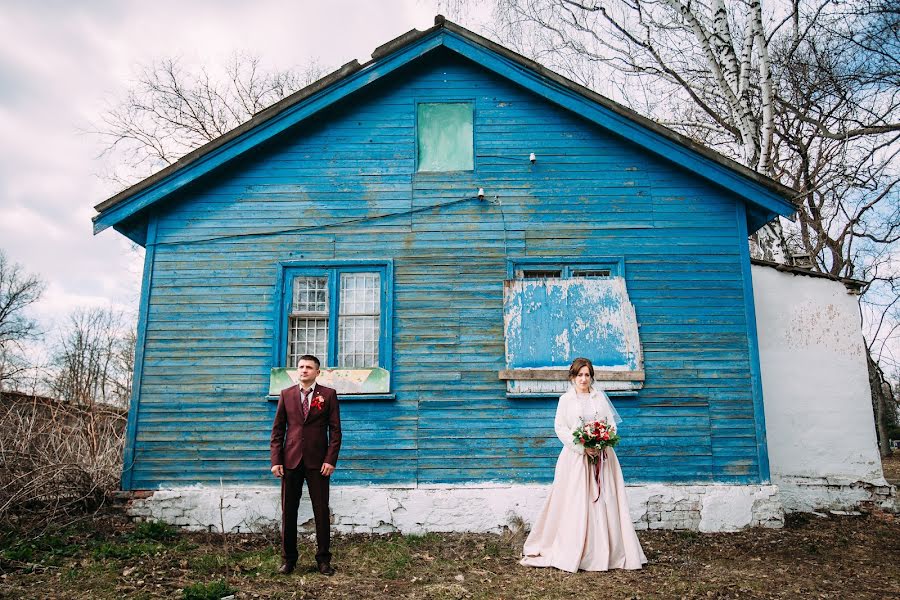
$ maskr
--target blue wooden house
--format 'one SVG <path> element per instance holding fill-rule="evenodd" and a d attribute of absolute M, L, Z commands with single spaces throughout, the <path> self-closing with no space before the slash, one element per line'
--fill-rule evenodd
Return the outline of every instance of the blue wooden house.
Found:
<path fill-rule="evenodd" d="M 376 49 L 368 64 L 353 62 L 256 115 L 252 120 L 96 207 L 95 232 L 111 227 L 146 248 L 133 398 L 129 415 L 123 489 L 152 490 L 208 485 L 271 486 L 267 445 L 282 370 L 303 353 L 320 355 L 341 395 L 345 439 L 334 486 L 392 487 L 542 484 L 551 481 L 559 446 L 551 425 L 570 359 L 584 355 L 596 360 L 598 386 L 607 389 L 624 420 L 619 454 L 628 483 L 759 486 L 769 477 L 747 236 L 775 216 L 791 214 L 790 190 L 439 16 L 431 30 L 412 31 Z"/>

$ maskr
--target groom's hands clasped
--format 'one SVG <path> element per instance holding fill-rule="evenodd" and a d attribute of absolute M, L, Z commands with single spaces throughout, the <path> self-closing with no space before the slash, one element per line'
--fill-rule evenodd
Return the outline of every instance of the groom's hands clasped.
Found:
<path fill-rule="evenodd" d="M 323 476 L 330 476 L 335 470 L 335 466 L 328 463 L 323 463 L 320 471 Z M 271 467 L 271 471 L 274 476 L 278 478 L 282 478 L 284 474 L 284 469 L 283 465 L 275 465 Z"/>

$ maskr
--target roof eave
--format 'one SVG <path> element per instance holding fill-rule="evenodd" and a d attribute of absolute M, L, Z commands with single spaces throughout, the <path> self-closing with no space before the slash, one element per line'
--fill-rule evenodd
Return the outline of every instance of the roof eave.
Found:
<path fill-rule="evenodd" d="M 154 203 L 333 103 L 439 46 L 444 46 L 527 88 L 541 96 L 582 116 L 602 127 L 720 185 L 770 214 L 790 215 L 797 209 L 790 200 L 796 195 L 793 190 L 707 148 L 506 48 L 438 16 L 434 27 L 424 31 L 412 30 L 376 48 L 370 61 L 362 65 L 354 61 L 258 113 L 247 122 L 190 153 L 175 163 L 95 206 L 98 213 L 94 218 L 94 232 L 98 233 L 145 209 Z"/>

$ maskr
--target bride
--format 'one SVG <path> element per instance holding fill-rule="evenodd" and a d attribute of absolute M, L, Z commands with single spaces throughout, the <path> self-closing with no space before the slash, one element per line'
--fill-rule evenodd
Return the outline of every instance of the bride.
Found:
<path fill-rule="evenodd" d="M 601 450 L 585 448 L 573 442 L 573 432 L 584 421 L 607 419 L 610 424 L 621 420 L 603 391 L 593 390 L 594 368 L 587 358 L 575 358 L 569 370 L 569 377 L 572 387 L 560 397 L 555 419 L 555 433 L 564 445 L 556 464 L 554 479 L 548 498 L 525 543 L 521 565 L 538 567 L 554 567 L 569 572 L 584 571 L 604 571 L 615 568 L 639 569 L 647 562 L 631 521 L 621 468 L 613 448 L 605 448 L 599 474 L 600 486 L 599 494 L 594 468 L 587 457 L 598 457 Z"/>

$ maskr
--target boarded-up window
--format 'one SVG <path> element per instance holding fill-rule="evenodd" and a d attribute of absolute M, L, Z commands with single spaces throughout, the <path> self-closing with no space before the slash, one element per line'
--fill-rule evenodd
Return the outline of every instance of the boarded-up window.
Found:
<path fill-rule="evenodd" d="M 417 107 L 417 170 L 423 172 L 463 171 L 474 170 L 473 116 L 473 105 L 469 103 L 420 103 Z"/>
<path fill-rule="evenodd" d="M 593 272 L 568 278 L 531 278 L 510 280 L 505 283 L 504 311 L 506 354 L 506 369 L 503 377 L 510 381 L 510 391 L 560 391 L 566 384 L 564 372 L 574 358 L 581 356 L 591 359 L 594 364 L 597 378 L 605 389 L 636 389 L 643 382 L 643 362 L 635 310 L 628 297 L 624 278 Z"/>

